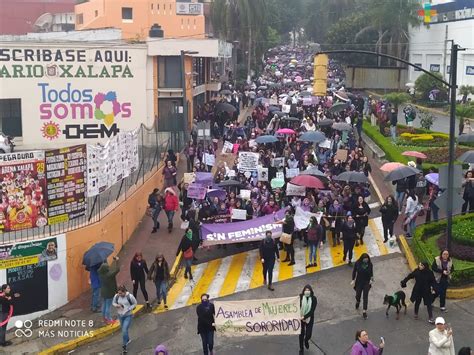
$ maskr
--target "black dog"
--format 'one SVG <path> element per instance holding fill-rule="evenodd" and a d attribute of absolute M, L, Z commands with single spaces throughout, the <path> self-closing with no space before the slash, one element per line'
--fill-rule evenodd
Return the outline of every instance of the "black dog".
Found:
<path fill-rule="evenodd" d="M 388 305 L 386 312 L 386 317 L 390 316 L 389 315 L 388 312 L 391 306 L 392 306 L 396 307 L 397 313 L 397 321 L 399 318 L 399 313 L 403 305 L 405 309 L 404 314 L 408 313 L 407 312 L 407 306 L 405 302 L 406 296 L 404 292 L 402 291 L 397 291 L 393 296 L 385 295 L 383 303 L 384 305 Z"/>

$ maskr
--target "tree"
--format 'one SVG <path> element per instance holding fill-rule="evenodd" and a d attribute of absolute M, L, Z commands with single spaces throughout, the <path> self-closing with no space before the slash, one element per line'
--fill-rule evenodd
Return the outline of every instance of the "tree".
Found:
<path fill-rule="evenodd" d="M 459 134 L 461 134 L 463 130 L 464 123 L 464 119 L 467 118 L 473 118 L 474 116 L 474 106 L 466 104 L 459 104 L 461 105 L 456 105 L 455 112 L 456 117 L 458 117 L 460 122 L 459 123 Z"/>
<path fill-rule="evenodd" d="M 402 104 L 410 101 L 411 98 L 408 94 L 404 93 L 393 92 L 386 95 L 384 97 L 388 102 L 394 106 L 397 111 L 398 107 Z"/>
<path fill-rule="evenodd" d="M 447 97 L 447 90 L 446 86 L 439 81 L 434 78 L 426 73 L 423 73 L 416 79 L 415 84 L 415 90 L 417 98 L 424 100 L 428 100 L 430 91 L 436 89 L 441 91 L 437 96 L 443 97 Z M 437 78 L 443 79 L 442 75 L 438 73 L 433 73 Z"/>
<path fill-rule="evenodd" d="M 468 85 L 462 85 L 459 89 L 459 94 L 462 95 L 462 99 L 461 101 L 464 105 L 467 101 L 467 99 L 468 95 L 473 94 L 474 94 L 474 86 Z"/>

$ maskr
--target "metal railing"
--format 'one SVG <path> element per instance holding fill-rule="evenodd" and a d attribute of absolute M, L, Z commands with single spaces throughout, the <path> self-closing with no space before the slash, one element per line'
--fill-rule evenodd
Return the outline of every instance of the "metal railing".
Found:
<path fill-rule="evenodd" d="M 66 222 L 40 227 L 26 229 L 15 231 L 0 233 L 0 245 L 21 241 L 38 239 L 63 233 L 77 229 L 98 222 L 129 197 L 135 191 L 154 173 L 158 170 L 159 166 L 169 149 L 179 152 L 184 146 L 186 142 L 186 136 L 185 132 L 159 132 L 156 124 L 151 128 L 141 125 L 138 133 L 139 147 L 139 169 L 126 178 L 115 184 L 110 188 L 97 196 L 87 197 L 86 211 L 85 215 Z"/>

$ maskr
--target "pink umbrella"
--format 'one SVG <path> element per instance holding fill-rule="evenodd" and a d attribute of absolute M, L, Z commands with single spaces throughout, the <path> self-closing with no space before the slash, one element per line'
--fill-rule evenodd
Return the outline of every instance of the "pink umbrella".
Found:
<path fill-rule="evenodd" d="M 381 170 L 385 172 L 390 172 L 402 166 L 406 166 L 405 165 L 397 162 L 388 162 L 390 163 L 386 163 L 380 167 L 380 171 Z"/>
<path fill-rule="evenodd" d="M 295 177 L 290 181 L 290 182 L 297 185 L 304 186 L 308 188 L 312 188 L 323 189 L 325 187 L 323 182 L 317 178 L 311 175 L 299 175 Z"/>
<path fill-rule="evenodd" d="M 286 135 L 284 134 L 289 135 L 297 133 L 293 130 L 289 128 L 283 128 L 276 131 L 277 135 L 278 134 Z"/>
<path fill-rule="evenodd" d="M 406 151 L 401 154 L 404 156 L 414 157 L 417 158 L 426 159 L 427 157 L 426 155 L 420 152 L 414 151 Z"/>

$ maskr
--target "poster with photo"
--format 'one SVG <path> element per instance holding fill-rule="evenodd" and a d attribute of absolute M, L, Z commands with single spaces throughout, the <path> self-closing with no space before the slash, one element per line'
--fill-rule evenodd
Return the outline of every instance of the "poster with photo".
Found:
<path fill-rule="evenodd" d="M 26 152 L 21 152 L 5 154 L 0 154 L 0 232 L 6 232 L 45 226 L 47 222 L 46 191 L 45 164 L 45 156 L 43 151 L 30 151 Z"/>
<path fill-rule="evenodd" d="M 69 221 L 78 217 L 85 215 L 86 207 L 85 189 L 86 189 L 85 175 L 86 167 L 86 145 L 78 145 L 71 147 L 46 151 L 45 153 L 47 197 L 48 223 L 50 225 Z"/>

